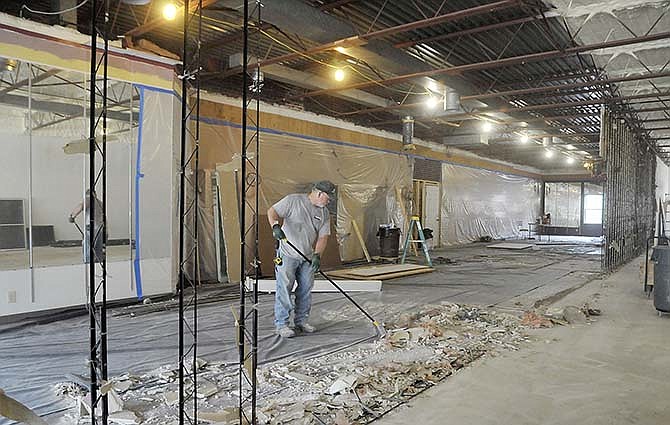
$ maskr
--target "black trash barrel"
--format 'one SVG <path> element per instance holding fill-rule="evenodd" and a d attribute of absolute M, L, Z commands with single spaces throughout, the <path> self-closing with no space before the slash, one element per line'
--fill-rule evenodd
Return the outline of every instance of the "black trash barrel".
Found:
<path fill-rule="evenodd" d="M 380 251 L 380 255 L 383 257 L 398 257 L 399 251 L 400 229 L 391 227 L 380 226 L 378 231 Z"/>
<path fill-rule="evenodd" d="M 654 301 L 654 306 L 657 311 L 666 313 L 670 313 L 670 246 L 664 246 L 660 245 L 653 248 L 652 260 L 656 262 L 654 269 L 654 285 L 653 289 Z"/>

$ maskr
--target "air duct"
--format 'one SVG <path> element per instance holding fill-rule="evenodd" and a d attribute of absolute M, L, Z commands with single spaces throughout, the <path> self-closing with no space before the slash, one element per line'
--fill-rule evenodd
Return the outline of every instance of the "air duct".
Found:
<path fill-rule="evenodd" d="M 410 116 L 405 116 L 402 120 L 402 144 L 403 150 L 415 150 L 415 145 L 413 144 L 414 126 L 414 118 Z"/>
<path fill-rule="evenodd" d="M 460 94 L 456 91 L 449 87 L 445 90 L 444 101 L 444 110 L 447 114 L 462 113 L 464 112 L 460 102 Z"/>

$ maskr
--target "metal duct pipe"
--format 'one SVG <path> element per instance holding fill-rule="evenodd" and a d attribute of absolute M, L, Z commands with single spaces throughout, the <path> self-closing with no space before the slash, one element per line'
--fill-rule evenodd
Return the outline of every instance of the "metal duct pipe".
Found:
<path fill-rule="evenodd" d="M 402 120 L 402 144 L 403 150 L 414 150 L 415 148 L 413 143 L 414 127 L 414 118 L 411 116 L 405 116 Z"/>
<path fill-rule="evenodd" d="M 464 112 L 461 106 L 460 99 L 460 94 L 456 91 L 450 88 L 445 89 L 444 102 L 444 111 L 448 113 L 460 113 Z"/>

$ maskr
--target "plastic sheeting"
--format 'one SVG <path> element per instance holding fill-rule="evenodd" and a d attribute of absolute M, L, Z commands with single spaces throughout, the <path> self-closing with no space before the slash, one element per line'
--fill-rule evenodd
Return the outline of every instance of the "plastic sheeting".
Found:
<path fill-rule="evenodd" d="M 260 137 L 260 180 L 259 213 L 264 217 L 268 208 L 284 196 L 291 193 L 307 192 L 314 181 L 329 179 L 337 186 L 336 205 L 329 206 L 331 213 L 337 214 L 336 229 L 341 259 L 345 261 L 363 257 L 363 252 L 350 223 L 355 218 L 368 248 L 373 255 L 378 250 L 377 229 L 380 224 L 393 223 L 402 229 L 406 226 L 395 194 L 411 187 L 412 179 L 409 158 L 405 155 L 357 147 L 343 142 L 293 134 L 263 128 Z M 241 132 L 239 126 L 224 121 L 205 118 L 201 124 L 201 168 L 213 170 L 217 164 L 232 162 L 234 154 L 239 154 L 239 141 Z M 212 257 L 213 253 L 204 252 L 200 255 Z M 221 196 L 237 196 L 225 191 Z M 212 263 L 211 258 L 204 258 L 203 263 Z M 253 199 L 254 193 L 248 192 L 247 199 Z"/>
<path fill-rule="evenodd" d="M 576 227 L 580 227 L 581 203 L 581 183 L 545 183 L 545 213 L 551 213 L 551 224 L 557 226 Z"/>
<path fill-rule="evenodd" d="M 495 305 L 539 287 L 557 286 L 563 288 L 577 285 L 599 270 L 598 256 L 583 256 L 578 259 L 573 256 L 554 253 L 531 252 L 493 253 L 481 246 L 471 246 L 442 253 L 458 263 L 450 266 L 438 266 L 437 272 L 386 282 L 382 293 L 352 293 L 352 297 L 382 323 L 400 312 L 416 312 L 417 308 L 444 300 L 461 303 Z M 88 377 L 88 345 L 87 316 L 80 316 L 51 323 L 23 324 L 12 329 L 0 329 L 0 385 L 8 394 L 43 414 L 68 407 L 64 399 L 55 394 L 53 384 L 71 380 L 70 374 Z M 297 361 L 341 349 L 373 337 L 376 332 L 368 320 L 349 302 L 339 294 L 315 293 L 310 321 L 319 329 L 317 333 L 290 339 L 282 339 L 273 334 L 273 295 L 261 295 L 259 302 L 259 360 L 261 364 L 288 357 Z M 176 300 L 172 300 L 171 308 L 161 303 L 113 310 L 108 321 L 109 373 L 112 378 L 127 373 L 139 374 L 167 364 L 176 364 L 178 360 L 178 324 Z M 231 291 L 220 293 L 202 293 L 199 300 L 198 341 L 198 357 L 211 362 L 220 361 L 235 367 L 238 354 L 233 317 L 229 310 L 237 308 L 237 294 Z M 489 273 L 478 273 L 484 265 L 489 269 Z M 8 423 L 0 418 L 1 425 Z"/>
<path fill-rule="evenodd" d="M 450 245 L 467 243 L 478 239 L 483 236 L 490 236 L 494 238 L 509 238 L 520 237 L 520 228 L 526 228 L 529 222 L 534 222 L 540 211 L 540 183 L 530 178 L 499 173 L 487 170 L 442 163 L 442 183 L 443 187 L 442 204 L 441 238 L 443 244 Z"/>

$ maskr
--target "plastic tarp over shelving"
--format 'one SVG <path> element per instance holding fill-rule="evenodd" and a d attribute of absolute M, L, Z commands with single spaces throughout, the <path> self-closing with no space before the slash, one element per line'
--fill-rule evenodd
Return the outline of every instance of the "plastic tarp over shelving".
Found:
<path fill-rule="evenodd" d="M 527 228 L 529 222 L 534 222 L 540 211 L 541 183 L 531 178 L 499 173 L 492 171 L 442 163 L 442 182 L 443 190 L 441 202 L 442 213 L 441 236 L 443 245 L 452 245 L 472 242 L 483 236 L 490 236 L 495 239 L 521 237 L 520 228 Z"/>

